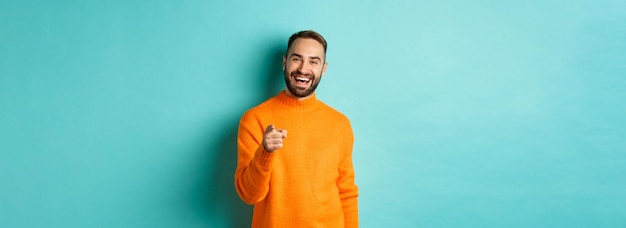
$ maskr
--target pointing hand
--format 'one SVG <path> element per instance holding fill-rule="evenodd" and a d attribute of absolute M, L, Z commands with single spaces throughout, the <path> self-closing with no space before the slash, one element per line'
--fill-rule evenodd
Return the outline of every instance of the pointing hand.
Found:
<path fill-rule="evenodd" d="M 282 129 L 278 128 L 275 128 L 274 125 L 269 125 L 266 129 L 264 135 L 262 144 L 263 144 L 265 151 L 269 152 L 273 152 L 283 147 L 283 139 L 287 137 L 287 130 Z"/>

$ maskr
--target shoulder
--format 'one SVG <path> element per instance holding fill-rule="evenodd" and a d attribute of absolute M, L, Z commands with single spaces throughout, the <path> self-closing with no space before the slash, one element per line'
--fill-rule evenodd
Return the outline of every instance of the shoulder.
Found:
<path fill-rule="evenodd" d="M 336 121 L 350 125 L 350 121 L 348 117 L 343 113 L 327 104 L 321 101 L 320 102 L 320 110 L 321 110 L 327 115 L 335 121 Z"/>
<path fill-rule="evenodd" d="M 324 113 L 325 117 L 332 126 L 335 132 L 341 135 L 340 137 L 344 137 L 345 142 L 353 142 L 354 138 L 353 131 L 351 123 L 349 119 L 345 114 L 330 106 L 322 102 L 320 106 L 320 110 Z"/>
<path fill-rule="evenodd" d="M 275 108 L 276 104 L 276 97 L 271 97 L 259 104 L 250 108 L 244 112 L 244 115 L 248 115 L 259 114 L 265 113 Z"/>
<path fill-rule="evenodd" d="M 271 113 L 272 108 L 270 107 L 272 102 L 272 98 L 271 98 L 267 100 L 251 108 L 250 108 L 243 113 L 240 121 L 242 122 L 257 121 L 265 116 L 270 115 L 271 115 L 270 111 Z"/>

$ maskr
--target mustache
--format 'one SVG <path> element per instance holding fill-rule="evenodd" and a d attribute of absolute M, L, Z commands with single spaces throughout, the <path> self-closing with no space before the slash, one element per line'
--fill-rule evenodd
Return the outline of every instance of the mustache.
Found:
<path fill-rule="evenodd" d="M 297 70 L 295 71 L 294 71 L 289 75 L 294 76 L 301 76 L 314 77 L 314 75 L 313 74 L 305 73 L 307 74 L 300 72 L 302 71 Z"/>

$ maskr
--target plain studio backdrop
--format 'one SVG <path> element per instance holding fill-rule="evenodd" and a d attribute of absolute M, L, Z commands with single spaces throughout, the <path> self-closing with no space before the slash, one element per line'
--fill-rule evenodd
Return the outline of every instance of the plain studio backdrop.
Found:
<path fill-rule="evenodd" d="M 361 227 L 626 227 L 626 1 L 611 1 L 331 1 L 23 1 L 1 1 L 0 6 L 0 227 L 248 227 L 252 209 L 236 196 L 233 180 L 236 158 L 236 130 L 242 112 L 278 93 L 283 87 L 281 60 L 289 35 L 305 28 L 319 31 L 328 39 L 328 70 L 318 89 L 318 97 L 351 118 L 355 135 L 354 160 L 359 189 Z"/>

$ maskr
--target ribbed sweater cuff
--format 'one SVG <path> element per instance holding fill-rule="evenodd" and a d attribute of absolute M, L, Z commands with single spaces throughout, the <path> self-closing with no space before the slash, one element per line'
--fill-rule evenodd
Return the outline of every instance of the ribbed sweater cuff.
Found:
<path fill-rule="evenodd" d="M 260 146 L 255 155 L 255 159 L 258 166 L 260 168 L 266 171 L 270 169 L 275 153 L 271 153 L 264 150 L 263 146 Z"/>

